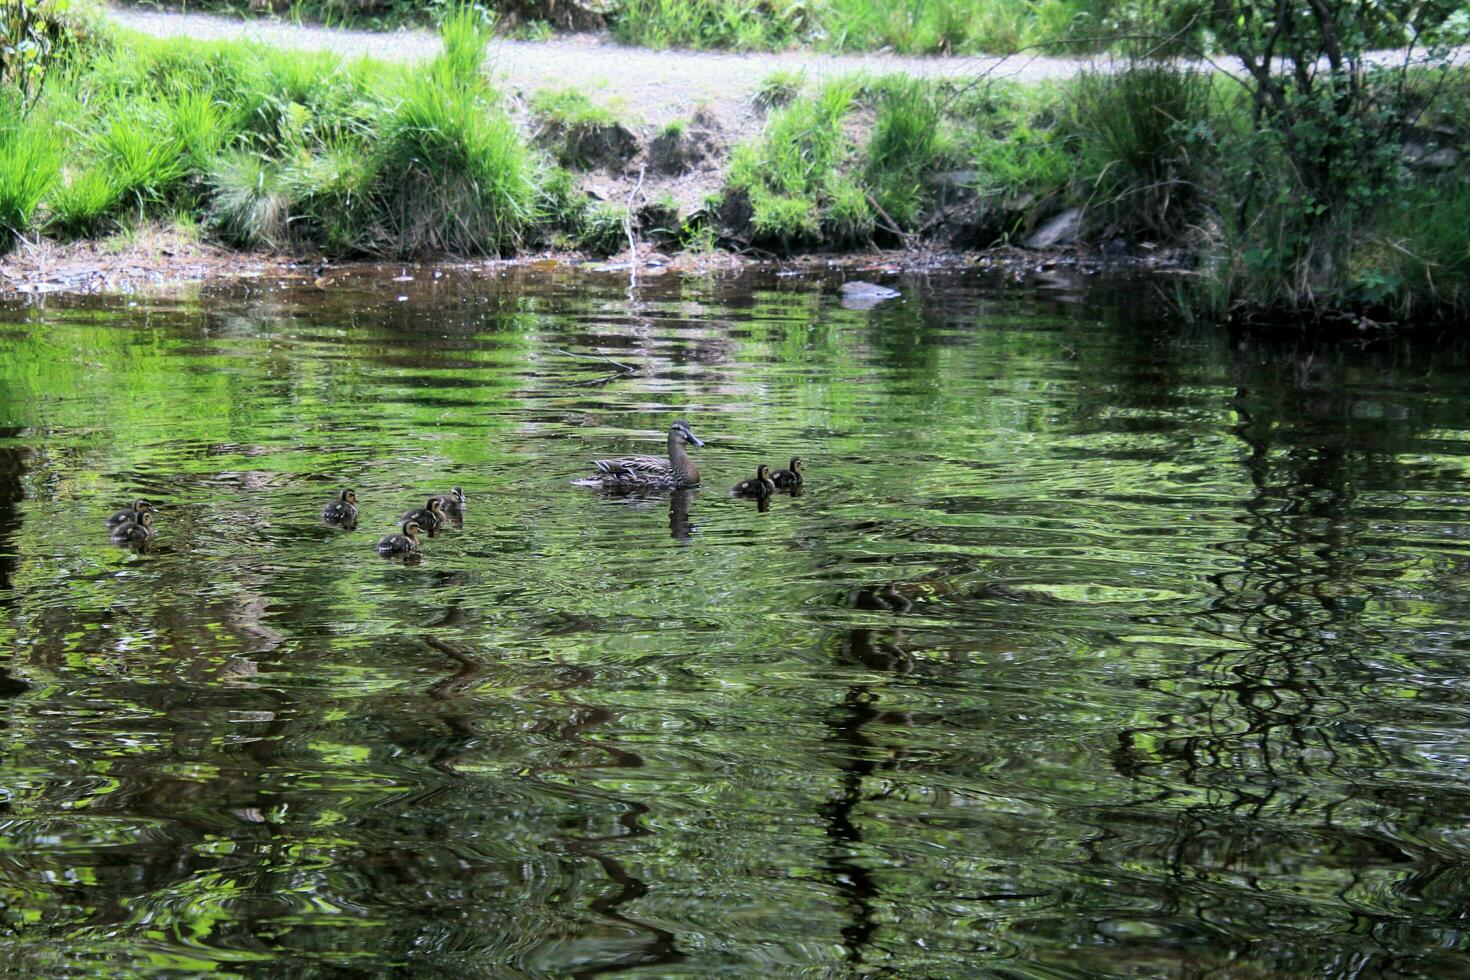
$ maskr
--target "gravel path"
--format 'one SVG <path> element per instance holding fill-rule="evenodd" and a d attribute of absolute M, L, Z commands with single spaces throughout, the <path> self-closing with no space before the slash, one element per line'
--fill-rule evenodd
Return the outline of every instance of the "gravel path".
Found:
<path fill-rule="evenodd" d="M 489 60 L 495 75 L 525 95 L 545 87 L 574 87 L 625 110 L 646 124 L 687 117 L 693 105 L 704 103 L 718 111 L 746 101 L 768 75 L 779 70 L 804 72 L 809 81 L 857 73 L 901 73 L 925 77 L 975 77 L 981 74 L 1030 81 L 1073 75 L 1083 63 L 1074 60 L 1033 57 L 902 57 L 886 55 L 826 55 L 800 52 L 735 54 L 718 52 L 660 51 L 618 45 L 596 35 L 563 35 L 554 40 L 533 42 L 497 39 L 490 45 Z M 250 39 L 276 47 L 334 51 L 347 57 L 368 56 L 384 60 L 412 61 L 430 58 L 439 51 L 438 37 L 427 31 L 368 32 L 203 15 L 111 8 L 110 18 L 124 28 L 159 37 L 187 36 L 199 39 Z"/>

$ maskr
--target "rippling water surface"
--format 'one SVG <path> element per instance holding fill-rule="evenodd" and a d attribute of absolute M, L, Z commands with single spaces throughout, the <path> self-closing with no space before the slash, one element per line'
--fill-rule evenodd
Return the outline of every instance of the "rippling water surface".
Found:
<path fill-rule="evenodd" d="M 46 975 L 572 974 L 1267 975 L 1463 973 L 1470 871 L 1470 488 L 1470 367 L 1462 357 L 1408 344 L 1284 346 L 1183 327 L 1129 304 L 1141 291 L 1010 285 L 959 275 L 903 282 L 904 299 L 867 311 L 842 309 L 829 284 L 762 276 L 644 283 L 535 272 L 471 280 L 418 272 L 414 281 L 350 278 L 325 291 L 287 283 L 162 300 L 59 301 L 0 313 L 0 959 Z M 684 415 L 705 440 L 700 491 L 639 501 L 570 486 L 594 456 L 661 450 L 668 423 Z M 471 499 L 465 524 L 429 540 L 417 565 L 378 559 L 372 545 L 400 512 L 455 484 Z M 760 459 L 783 465 L 796 452 L 808 460 L 808 488 L 762 506 L 726 494 Z M 161 502 L 158 540 L 146 554 L 110 546 L 101 519 L 137 495 Z M 343 485 L 357 489 L 364 514 L 355 532 L 322 526 L 319 509 Z"/>

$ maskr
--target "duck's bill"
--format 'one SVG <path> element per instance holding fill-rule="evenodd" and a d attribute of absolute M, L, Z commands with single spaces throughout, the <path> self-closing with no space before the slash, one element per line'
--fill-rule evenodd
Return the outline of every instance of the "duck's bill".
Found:
<path fill-rule="evenodd" d="M 704 441 L 693 434 L 692 431 L 686 430 L 684 431 L 689 440 L 697 447 L 702 447 L 705 445 Z"/>

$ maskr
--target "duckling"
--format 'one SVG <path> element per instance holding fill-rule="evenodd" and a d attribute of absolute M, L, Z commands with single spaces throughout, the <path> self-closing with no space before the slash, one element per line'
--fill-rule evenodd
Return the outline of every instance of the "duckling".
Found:
<path fill-rule="evenodd" d="M 700 481 L 699 467 L 688 454 L 687 445 L 703 446 L 704 442 L 694 435 L 687 421 L 680 419 L 674 422 L 669 431 L 667 443 L 668 458 L 646 455 L 593 461 L 597 472 L 587 477 L 574 481 L 577 485 L 597 487 L 605 490 L 620 491 L 656 490 L 697 486 Z"/>
<path fill-rule="evenodd" d="M 148 501 L 140 499 L 134 501 L 126 508 L 115 513 L 106 519 L 105 526 L 111 528 L 130 523 L 134 523 L 138 514 L 143 513 L 153 512 L 154 508 Z"/>
<path fill-rule="evenodd" d="M 440 501 L 445 513 L 451 516 L 458 516 L 463 514 L 466 506 L 465 492 L 459 487 L 455 487 L 447 494 L 436 494 L 433 498 Z"/>
<path fill-rule="evenodd" d="M 758 466 L 755 479 L 742 481 L 734 486 L 731 491 L 734 495 L 752 497 L 767 497 L 776 488 L 771 476 L 770 467 L 763 463 Z"/>
<path fill-rule="evenodd" d="M 423 508 L 411 510 L 400 516 L 399 522 L 416 521 L 422 529 L 432 532 L 443 526 L 447 521 L 443 502 L 437 497 L 430 497 Z"/>
<path fill-rule="evenodd" d="M 354 490 L 346 489 L 341 492 L 339 497 L 325 506 L 322 512 L 322 519 L 328 523 L 341 524 L 348 524 L 355 523 L 358 517 L 357 496 Z"/>
<path fill-rule="evenodd" d="M 771 474 L 771 478 L 776 488 L 781 489 L 788 489 L 801 487 L 804 481 L 803 472 L 804 467 L 800 457 L 793 457 L 790 462 L 790 468 L 785 470 L 778 470 Z"/>
<path fill-rule="evenodd" d="M 114 543 L 125 544 L 142 544 L 154 536 L 152 513 L 148 511 L 141 511 L 136 513 L 136 520 L 123 522 L 114 527 L 111 534 L 111 539 Z"/>
<path fill-rule="evenodd" d="M 419 551 L 418 535 L 421 529 L 419 523 L 413 520 L 407 520 L 402 524 L 402 534 L 392 534 L 382 537 L 377 545 L 377 550 L 380 555 L 388 556 L 403 554 L 412 554 Z"/>

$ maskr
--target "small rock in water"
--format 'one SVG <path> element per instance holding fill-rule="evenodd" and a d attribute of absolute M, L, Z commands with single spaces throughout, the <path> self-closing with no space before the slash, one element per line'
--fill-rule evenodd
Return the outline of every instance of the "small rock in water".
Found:
<path fill-rule="evenodd" d="M 1083 213 L 1081 208 L 1071 208 L 1057 215 L 1048 221 L 1023 243 L 1027 249 L 1042 250 L 1075 242 L 1081 230 Z"/>
<path fill-rule="evenodd" d="M 870 309 L 878 303 L 901 296 L 898 290 L 861 280 L 855 280 L 841 284 L 839 289 L 840 303 L 844 308 L 860 310 Z"/>

